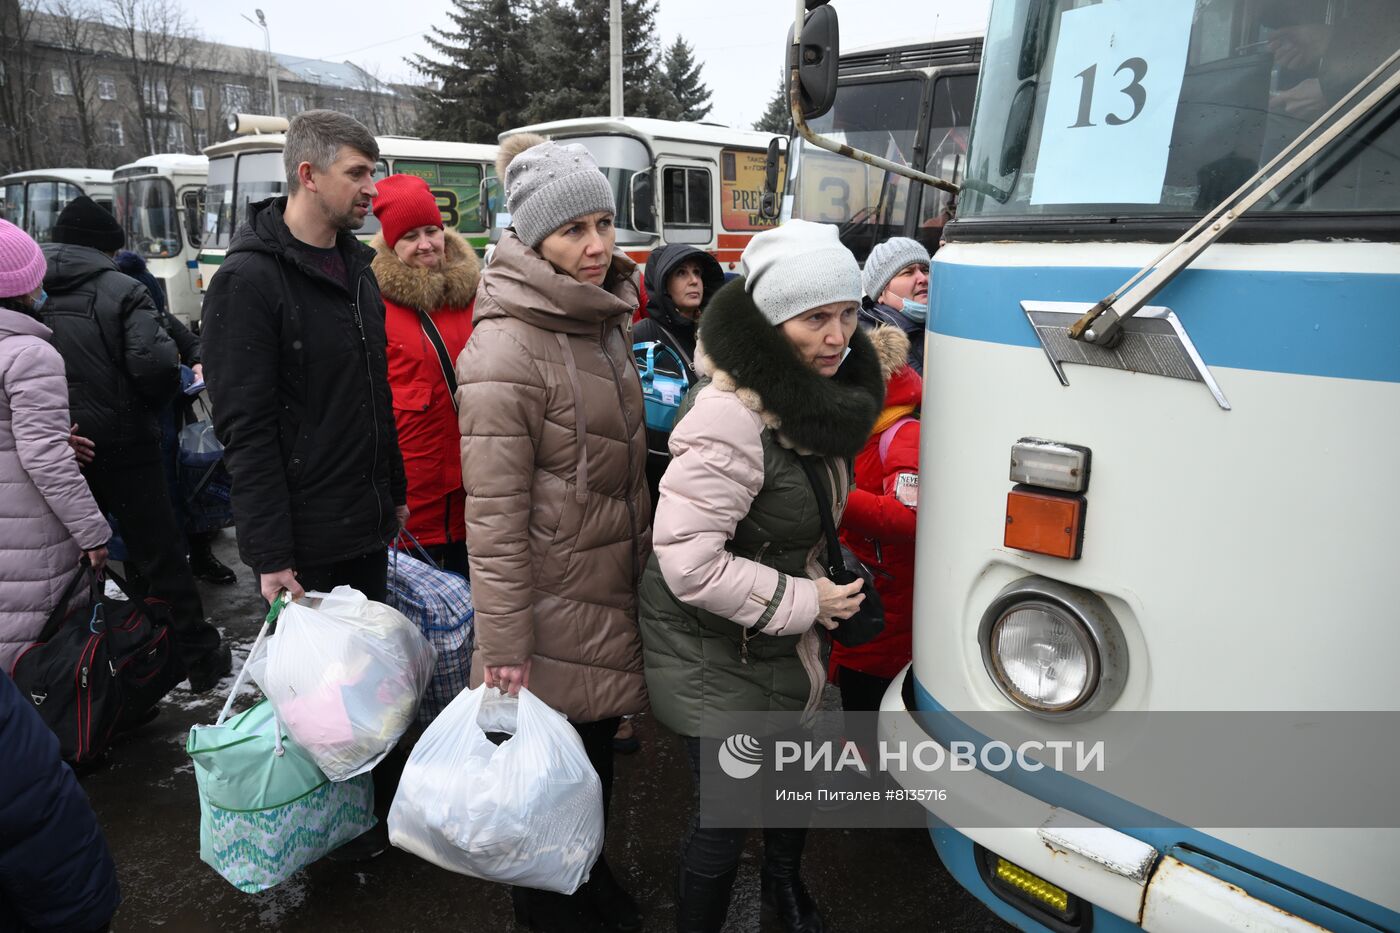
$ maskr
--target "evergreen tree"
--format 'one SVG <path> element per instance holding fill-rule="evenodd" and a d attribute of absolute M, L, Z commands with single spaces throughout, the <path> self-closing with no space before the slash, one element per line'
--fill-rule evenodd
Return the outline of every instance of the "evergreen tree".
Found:
<path fill-rule="evenodd" d="M 679 119 L 689 121 L 703 120 L 712 110 L 711 92 L 701 80 L 701 65 L 694 59 L 694 50 L 684 38 L 678 36 L 673 44 L 667 49 L 664 59 L 664 69 L 666 82 L 680 109 Z"/>
<path fill-rule="evenodd" d="M 447 15 L 452 27 L 433 26 L 433 34 L 424 37 L 438 57 L 414 56 L 413 65 L 438 85 L 438 91 L 423 94 L 419 133 L 432 138 L 495 144 L 499 132 L 519 125 L 527 103 L 527 77 L 529 54 L 527 26 L 521 12 L 522 0 L 452 0 L 452 8 Z"/>
<path fill-rule="evenodd" d="M 784 86 L 784 81 L 780 78 L 778 86 L 765 111 L 758 121 L 753 124 L 753 129 L 757 131 L 785 135 L 790 135 L 792 129 L 791 114 L 788 98 Z"/>
<path fill-rule="evenodd" d="M 609 81 L 609 0 L 539 0 L 530 23 L 531 59 L 526 71 L 530 90 L 525 122 L 531 123 L 582 116 L 607 116 L 610 108 Z M 623 0 L 623 48 L 624 114 L 678 120 L 681 111 L 660 66 L 655 24 L 656 0 Z"/>

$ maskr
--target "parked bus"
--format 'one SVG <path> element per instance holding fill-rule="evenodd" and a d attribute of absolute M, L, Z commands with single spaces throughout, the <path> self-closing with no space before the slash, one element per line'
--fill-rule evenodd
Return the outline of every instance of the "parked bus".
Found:
<path fill-rule="evenodd" d="M 1396 788 L 1394 662 L 1400 643 L 1391 584 L 1400 489 L 1386 470 L 1400 448 L 1400 20 L 1392 3 L 1369 0 L 993 0 L 958 211 L 933 262 L 925 373 L 912 662 L 883 698 L 881 739 L 926 744 L 951 759 L 964 747 L 975 765 L 961 775 L 900 768 L 896 780 L 919 794 L 936 851 L 956 880 L 1012 925 L 1031 931 L 1400 930 Z M 1113 766 L 1153 765 L 1127 787 L 1022 751 L 1026 733 L 1066 747 L 1107 734 Z M 1246 781 L 1220 770 L 1216 748 L 1142 739 L 1175 722 L 1187 738 L 1223 725 L 1229 765 L 1272 764 Z M 1319 735 L 1340 740 L 1332 754 L 1318 754 Z M 1254 805 L 1282 798 L 1296 802 L 1287 811 Z"/>
<path fill-rule="evenodd" d="M 777 220 L 759 215 L 766 154 L 771 135 L 703 123 L 666 121 L 631 117 L 592 117 L 556 121 L 513 129 L 500 135 L 500 141 L 526 131 L 563 142 L 581 144 L 591 153 L 612 186 L 616 200 L 617 245 L 644 266 L 652 250 L 669 243 L 687 243 L 711 252 L 726 270 L 736 269 L 742 250 L 754 233 L 776 225 Z M 496 238 L 509 215 L 497 213 L 492 234 Z M 497 192 L 490 200 L 503 203 Z"/>
<path fill-rule="evenodd" d="M 897 45 L 887 43 L 848 50 L 840 55 L 838 88 L 833 108 L 810 125 L 826 137 L 957 182 L 966 164 L 967 137 L 983 41 L 980 33 Z M 787 196 L 782 199 L 782 217 L 838 224 L 842 241 L 862 263 L 874 245 L 896 235 L 918 239 L 933 253 L 953 207 L 952 194 L 806 144 L 796 133 L 789 142 Z"/>
<path fill-rule="evenodd" d="M 200 274 L 205 286 L 222 261 L 234 231 L 243 220 L 247 204 L 285 193 L 286 185 L 282 156 L 285 134 L 277 132 L 238 136 L 204 149 L 210 161 L 205 201 L 204 238 L 199 258 Z M 484 180 L 493 176 L 497 146 L 428 140 L 396 136 L 376 137 L 381 152 L 375 178 L 396 174 L 413 174 L 424 178 L 439 201 L 445 226 L 454 227 L 480 252 L 487 244 L 488 229 L 481 225 L 477 202 Z M 380 229 L 372 214 L 357 234 L 366 241 Z"/>
<path fill-rule="evenodd" d="M 111 171 L 94 169 L 42 169 L 12 173 L 0 179 L 0 216 L 22 228 L 40 243 L 49 242 L 59 214 L 68 203 L 85 194 L 109 212 L 113 208 Z"/>
<path fill-rule="evenodd" d="M 202 197 L 208 171 L 208 160 L 205 156 L 173 153 L 148 156 L 118 168 L 113 174 L 114 214 L 126 232 L 126 248 L 144 257 L 152 275 L 163 284 L 170 311 L 191 325 L 199 320 L 202 291 L 197 259 L 202 235 Z"/>

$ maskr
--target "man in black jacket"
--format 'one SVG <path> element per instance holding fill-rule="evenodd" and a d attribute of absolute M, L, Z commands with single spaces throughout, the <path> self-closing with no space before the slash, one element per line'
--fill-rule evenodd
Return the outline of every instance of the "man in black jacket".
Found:
<path fill-rule="evenodd" d="M 204 352 L 216 428 L 233 482 L 233 506 L 241 557 L 260 577 L 261 592 L 271 602 L 282 588 L 293 594 L 347 583 L 379 602 L 387 598 L 387 548 L 407 514 L 406 489 L 388 387 L 383 303 L 370 264 L 375 252 L 350 233 L 363 224 L 375 192 L 373 173 L 379 150 L 372 134 L 352 118 L 330 111 L 306 111 L 291 122 L 284 149 L 290 195 L 252 204 L 203 300 Z"/>
<path fill-rule="evenodd" d="M 161 460 L 158 413 L 180 390 L 177 349 L 161 325 L 146 288 L 118 270 L 112 258 L 125 236 L 112 215 L 83 195 L 60 212 L 51 243 L 43 246 L 48 265 L 43 288 L 50 294 L 41 313 L 65 362 L 75 431 L 95 442 L 95 458 L 83 471 L 101 508 L 116 519 L 130 558 L 152 595 L 170 602 L 178 644 L 194 692 L 207 692 L 230 670 L 230 654 L 217 629 L 205 619 L 201 598 L 185 556 Z"/>

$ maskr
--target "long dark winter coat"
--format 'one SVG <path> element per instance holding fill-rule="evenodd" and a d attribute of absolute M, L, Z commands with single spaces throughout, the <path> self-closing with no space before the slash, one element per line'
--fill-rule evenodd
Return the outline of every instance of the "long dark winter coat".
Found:
<path fill-rule="evenodd" d="M 851 481 L 851 460 L 868 436 L 882 405 L 883 381 L 876 353 L 863 331 L 853 333 L 850 353 L 834 377 L 825 378 L 800 361 L 781 332 L 767 321 L 736 278 L 717 295 L 702 318 L 700 367 L 708 376 L 688 396 L 671 438 L 672 464 L 663 478 L 653 537 L 654 552 L 641 586 L 642 630 L 648 688 L 658 720 L 686 736 L 715 735 L 713 714 L 740 711 L 798 711 L 814 707 L 826 678 L 818 636 L 813 629 L 819 608 L 815 578 L 824 575 L 825 541 L 815 496 L 799 459 L 810 454 L 827 480 L 834 522 L 839 523 Z"/>
<path fill-rule="evenodd" d="M 160 455 L 160 431 L 157 414 L 180 392 L 177 347 L 165 331 L 145 286 L 119 271 L 110 257 L 91 247 L 52 243 L 42 246 L 48 263 L 44 286 L 49 296 L 40 313 L 44 323 L 53 331 L 53 344 L 65 361 L 72 421 L 80 426 L 79 434 L 94 440 L 100 463 L 158 462 Z"/>
<path fill-rule="evenodd" d="M 205 369 L 214 409 L 215 426 L 233 482 L 233 506 L 241 558 L 257 573 L 332 563 L 385 548 L 398 530 L 394 507 L 405 503 L 406 491 L 387 378 L 384 308 L 370 264 L 375 252 L 345 232 L 336 241 L 347 270 L 350 289 L 302 259 L 284 220 L 285 196 L 251 205 L 248 222 L 237 230 L 224 263 L 212 279 L 203 304 Z"/>

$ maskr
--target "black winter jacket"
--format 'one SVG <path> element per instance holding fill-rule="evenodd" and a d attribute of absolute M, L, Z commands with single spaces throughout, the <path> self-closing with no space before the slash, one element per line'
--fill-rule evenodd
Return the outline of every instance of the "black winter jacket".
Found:
<path fill-rule="evenodd" d="M 350 290 L 304 260 L 284 220 L 285 196 L 250 205 L 248 221 L 236 231 L 224 263 L 213 277 L 203 303 L 203 351 L 216 431 L 225 448 L 225 462 L 232 478 L 232 501 L 241 558 L 258 573 L 326 564 L 370 553 L 387 546 L 397 531 L 395 506 L 406 502 L 406 488 L 393 417 L 387 373 L 384 305 L 370 265 L 375 252 L 345 232 L 336 241 L 348 273 Z"/>
<path fill-rule="evenodd" d="M 115 262 L 119 270 L 146 286 L 164 327 L 177 346 L 181 363 L 187 366 L 194 366 L 202 361 L 200 339 L 182 321 L 169 311 L 163 286 L 156 277 L 152 275 L 144 258 L 128 249 L 116 253 Z"/>
<path fill-rule="evenodd" d="M 69 766 L 61 760 L 56 737 L 5 673 L 0 671 L 0 929 L 8 933 L 33 933 L 52 930 L 79 931 L 98 930 L 108 921 L 121 901 L 115 867 L 92 807 Z"/>
<path fill-rule="evenodd" d="M 673 270 L 685 260 L 694 259 L 701 263 L 703 287 L 702 309 L 724 284 L 724 272 L 716 259 L 708 253 L 694 246 L 682 244 L 668 244 L 650 254 L 644 278 L 647 295 L 647 317 L 635 324 L 632 338 L 633 344 L 656 341 L 677 351 L 685 365 L 688 384 L 692 386 L 698 381 L 694 366 L 698 323 L 680 314 L 667 290 L 667 280 Z M 647 474 L 653 503 L 658 501 L 660 479 L 670 461 L 668 446 L 669 433 L 647 428 L 648 457 Z"/>
<path fill-rule="evenodd" d="M 159 459 L 160 432 L 157 415 L 180 390 L 177 348 L 162 325 L 145 286 L 121 272 L 107 255 L 90 247 L 51 243 L 42 247 L 48 262 L 44 288 L 49 296 L 40 313 L 44 323 L 54 331 L 53 342 L 65 361 L 72 420 L 79 425 L 78 433 L 95 441 L 98 458 L 104 462 L 152 462 Z"/>

